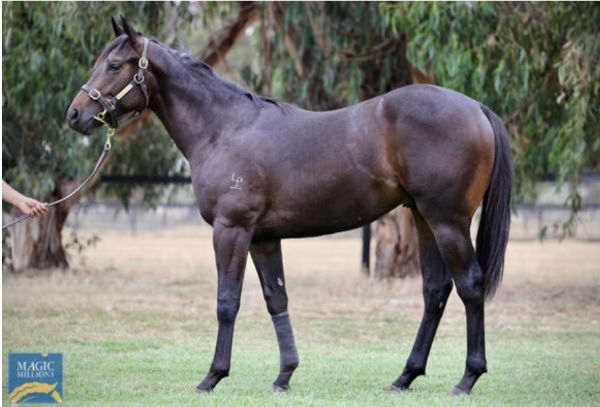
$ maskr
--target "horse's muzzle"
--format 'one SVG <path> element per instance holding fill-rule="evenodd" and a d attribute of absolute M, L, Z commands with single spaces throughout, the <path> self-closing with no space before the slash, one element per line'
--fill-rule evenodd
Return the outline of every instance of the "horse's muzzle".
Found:
<path fill-rule="evenodd" d="M 86 114 L 73 104 L 67 110 L 66 120 L 69 127 L 76 131 L 87 135 L 91 133 L 94 128 L 99 127 L 100 123 L 97 123 L 93 115 Z"/>

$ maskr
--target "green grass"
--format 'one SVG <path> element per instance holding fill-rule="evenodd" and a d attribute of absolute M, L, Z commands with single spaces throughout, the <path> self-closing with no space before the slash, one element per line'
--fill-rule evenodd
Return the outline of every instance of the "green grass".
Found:
<path fill-rule="evenodd" d="M 198 395 L 193 390 L 207 371 L 212 355 L 215 327 L 194 333 L 175 329 L 182 321 L 173 320 L 165 322 L 164 316 L 139 313 L 118 313 L 109 319 L 99 310 L 83 309 L 70 316 L 85 322 L 85 329 L 69 333 L 65 328 L 54 330 L 52 320 L 61 318 L 59 311 L 51 310 L 28 317 L 6 308 L 3 314 L 3 360 L 6 364 L 8 351 L 31 352 L 47 351 L 64 353 L 64 406 L 179 406 L 192 405 L 215 406 L 375 406 L 399 404 L 403 405 L 452 406 L 456 405 L 497 406 L 507 405 L 530 406 L 591 406 L 600 404 L 600 339 L 596 333 L 566 332 L 488 331 L 488 363 L 490 372 L 481 378 L 470 397 L 453 397 L 449 393 L 462 374 L 465 343 L 462 333 L 442 331 L 434 344 L 428 367 L 428 375 L 417 379 L 409 392 L 398 394 L 384 391 L 400 372 L 411 346 L 412 334 L 405 324 L 385 323 L 382 334 L 386 341 L 355 342 L 352 338 L 355 322 L 346 323 L 344 319 L 328 325 L 318 321 L 302 320 L 296 325 L 309 332 L 297 333 L 301 364 L 291 382 L 292 390 L 286 394 L 274 394 L 268 390 L 277 373 L 278 361 L 275 339 L 266 316 L 258 324 L 246 317 L 240 321 L 234 344 L 231 375 L 222 381 L 212 394 Z M 153 331 L 162 320 L 165 331 Z M 127 326 L 135 331 L 142 325 L 144 330 L 134 334 Z M 389 340 L 395 330 L 398 340 Z M 3 383 L 8 383 L 4 366 Z M 32 331 L 41 332 L 32 339 Z M 312 341 L 318 331 L 319 341 Z"/>

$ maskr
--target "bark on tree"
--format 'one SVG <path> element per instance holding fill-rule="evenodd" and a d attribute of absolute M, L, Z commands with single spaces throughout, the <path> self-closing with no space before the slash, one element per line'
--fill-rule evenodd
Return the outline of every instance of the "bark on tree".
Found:
<path fill-rule="evenodd" d="M 376 248 L 376 257 L 374 274 L 376 278 L 382 279 L 393 278 L 401 278 L 418 275 L 420 268 L 418 246 L 418 236 L 413 217 L 409 209 L 400 207 L 385 215 L 376 221 L 375 226 Z"/>
<path fill-rule="evenodd" d="M 46 214 L 17 224 L 11 227 L 11 237 L 12 265 L 15 272 L 21 271 L 29 268 L 40 269 L 67 268 L 69 264 L 62 242 L 62 231 L 69 212 L 74 205 L 79 201 L 79 197 L 66 201 L 56 206 L 50 207 Z M 77 183 L 71 180 L 63 180 L 59 185 L 55 194 L 49 197 L 48 201 L 54 201 L 66 195 L 77 187 Z"/>

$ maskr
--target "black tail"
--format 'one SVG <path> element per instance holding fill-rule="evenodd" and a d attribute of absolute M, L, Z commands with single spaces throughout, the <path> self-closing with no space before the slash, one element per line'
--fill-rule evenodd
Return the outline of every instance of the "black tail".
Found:
<path fill-rule="evenodd" d="M 505 251 L 507 247 L 510 224 L 511 211 L 510 207 L 512 183 L 512 156 L 507 134 L 502 119 L 485 106 L 481 105 L 481 109 L 491 123 L 495 138 L 495 152 L 494 163 L 490 183 L 483 199 L 481 218 L 476 240 L 476 256 L 484 273 L 485 299 L 492 298 L 501 281 L 503 272 Z"/>

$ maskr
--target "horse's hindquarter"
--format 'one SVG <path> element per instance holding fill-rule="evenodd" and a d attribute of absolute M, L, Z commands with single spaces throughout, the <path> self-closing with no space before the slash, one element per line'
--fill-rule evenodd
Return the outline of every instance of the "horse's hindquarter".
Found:
<path fill-rule="evenodd" d="M 386 117 L 394 128 L 394 147 L 402 176 L 402 183 L 417 203 L 442 206 L 466 216 L 471 217 L 482 199 L 489 182 L 494 159 L 495 144 L 493 131 L 478 102 L 464 95 L 447 89 L 429 85 L 414 85 L 398 89 L 388 94 L 385 106 Z"/>

